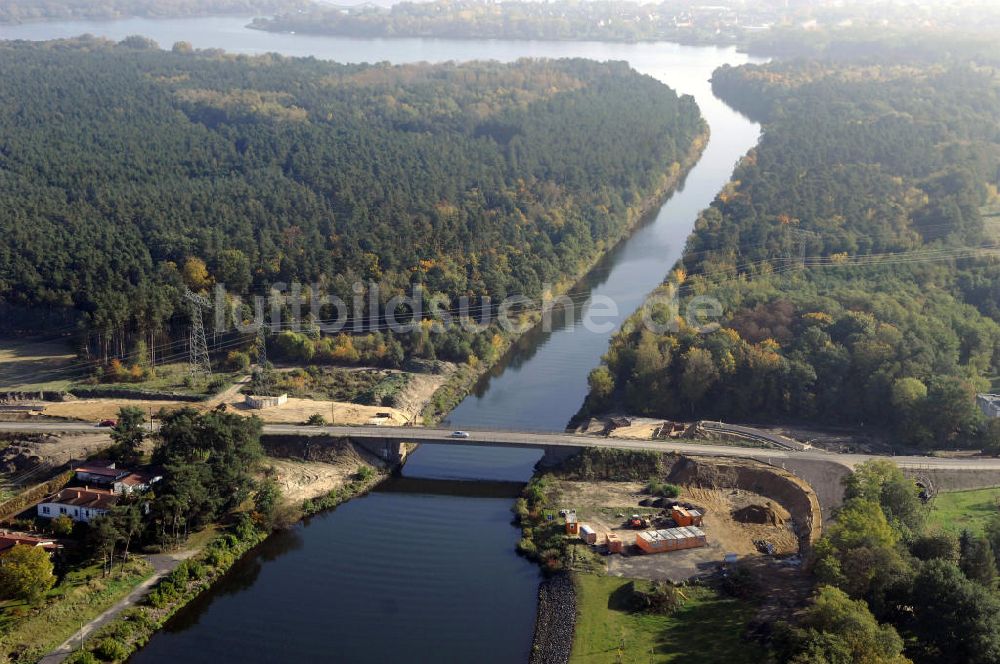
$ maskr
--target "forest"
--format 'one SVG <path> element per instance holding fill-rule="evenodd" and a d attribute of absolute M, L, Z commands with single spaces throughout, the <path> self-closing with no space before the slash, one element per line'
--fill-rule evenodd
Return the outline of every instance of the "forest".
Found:
<path fill-rule="evenodd" d="M 988 391 L 1000 365 L 1000 268 L 996 255 L 1000 201 L 1000 79 L 995 68 L 969 63 L 926 64 L 867 59 L 863 61 L 798 60 L 718 70 L 713 79 L 714 90 L 735 107 L 763 123 L 763 140 L 738 165 L 731 181 L 698 220 L 683 257 L 659 292 L 684 298 L 708 294 L 723 303 L 723 320 L 706 330 L 682 321 L 663 334 L 648 330 L 635 316 L 612 341 L 603 366 L 594 371 L 586 411 L 601 411 L 618 405 L 634 413 L 680 418 L 718 418 L 764 422 L 809 421 L 885 430 L 899 442 L 923 446 L 998 446 L 1000 427 L 983 419 L 974 402 L 976 392 Z M 668 306 L 652 305 L 653 320 L 665 321 L 676 314 Z"/>
<path fill-rule="evenodd" d="M 92 38 L 36 44 L 0 42 L 0 299 L 7 326 L 22 332 L 51 331 L 55 319 L 99 338 L 102 353 L 126 353 L 134 336 L 154 341 L 188 319 L 182 291 L 206 292 L 218 283 L 233 297 L 264 296 L 275 282 L 310 284 L 351 303 L 354 282 L 377 283 L 384 300 L 420 285 L 427 294 L 501 299 L 514 294 L 538 296 L 544 284 L 570 279 L 626 231 L 648 203 L 665 194 L 706 129 L 695 103 L 623 64 L 577 60 L 427 65 L 343 65 L 276 55 L 234 56 L 177 43 L 168 53 L 142 37 L 133 37 L 116 44 Z"/>
<path fill-rule="evenodd" d="M 600 0 L 583 3 L 566 2 L 510 1 L 495 3 L 476 0 L 449 1 L 437 0 L 430 2 L 402 2 L 387 8 L 366 6 L 346 12 L 317 5 L 304 12 L 285 12 L 271 18 L 256 18 L 251 27 L 267 30 L 372 37 L 429 37 L 466 39 L 477 38 L 623 41 L 663 39 L 681 34 L 674 25 L 673 12 L 656 3 L 613 2 Z"/>
<path fill-rule="evenodd" d="M 363 4 L 352 7 L 314 5 L 299 11 L 280 12 L 274 17 L 256 17 L 250 27 L 271 31 L 381 38 L 416 37 L 457 39 L 558 40 L 588 40 L 612 42 L 667 41 L 690 44 L 736 45 L 766 55 L 815 54 L 831 46 L 833 51 L 849 43 L 868 50 L 894 42 L 911 42 L 919 49 L 923 40 L 936 33 L 958 33 L 992 45 L 1000 22 L 1000 11 L 988 0 L 950 0 L 933 3 L 900 3 L 876 0 L 849 0 L 845 2 L 786 2 L 782 0 L 732 1 L 705 3 L 694 0 L 649 1 L 598 0 L 430 0 L 418 2 L 399 2 L 386 7 Z M 974 13 L 975 23 L 966 19 Z"/>
<path fill-rule="evenodd" d="M 309 7 L 313 4 L 307 0 L 5 0 L 0 6 L 0 23 L 18 23 L 43 20 L 103 20 L 133 17 L 159 18 L 214 15 L 223 14 L 248 14 L 293 11 Z"/>

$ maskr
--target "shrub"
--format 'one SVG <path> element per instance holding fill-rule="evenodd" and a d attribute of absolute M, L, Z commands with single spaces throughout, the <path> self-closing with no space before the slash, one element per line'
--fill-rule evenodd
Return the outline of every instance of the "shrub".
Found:
<path fill-rule="evenodd" d="M 213 549 L 208 556 L 208 563 L 214 567 L 221 569 L 226 569 L 232 565 L 235 557 L 228 551 L 219 549 Z"/>
<path fill-rule="evenodd" d="M 680 486 L 660 481 L 654 479 L 649 481 L 646 488 L 647 492 L 652 495 L 670 498 L 675 498 L 679 496 L 681 492 Z"/>
<path fill-rule="evenodd" d="M 215 394 L 220 391 L 226 386 L 227 382 L 224 378 L 220 377 L 216 377 L 211 380 L 206 386 L 205 393 L 210 395 Z"/>
<path fill-rule="evenodd" d="M 662 615 L 668 615 L 673 613 L 680 607 L 682 602 L 680 594 L 676 587 L 666 582 L 655 582 L 646 590 L 641 590 L 635 586 L 635 581 L 629 584 L 632 594 L 635 610 Z"/>
<path fill-rule="evenodd" d="M 372 468 L 368 466 L 360 466 L 356 472 L 354 476 L 357 480 L 364 482 L 369 481 L 374 476 L 374 472 Z"/>
<path fill-rule="evenodd" d="M 118 661 L 123 660 L 128 657 L 129 653 L 128 647 L 117 640 L 109 637 L 101 640 L 98 644 L 94 651 L 98 658 L 105 661 Z"/>
<path fill-rule="evenodd" d="M 109 625 L 101 631 L 102 636 L 124 642 L 131 640 L 136 626 L 133 622 L 125 620 L 120 620 Z"/>
<path fill-rule="evenodd" d="M 189 569 L 189 565 L 187 561 L 184 561 L 177 566 L 170 574 L 170 579 L 173 584 L 178 587 L 182 587 L 187 584 L 190 579 Z"/>
<path fill-rule="evenodd" d="M 251 360 L 248 353 L 241 351 L 231 351 L 227 354 L 225 366 L 232 371 L 248 371 L 251 365 Z"/>
<path fill-rule="evenodd" d="M 309 416 L 304 425 L 311 426 L 322 426 L 326 425 L 326 420 L 320 413 L 316 413 Z"/>
<path fill-rule="evenodd" d="M 70 536 L 73 532 L 74 522 L 68 515 L 62 514 L 51 520 L 50 525 L 53 534 L 61 537 Z"/>
<path fill-rule="evenodd" d="M 99 664 L 99 661 L 95 655 L 88 651 L 82 651 L 82 650 L 74 653 L 64 660 L 64 664 Z"/>

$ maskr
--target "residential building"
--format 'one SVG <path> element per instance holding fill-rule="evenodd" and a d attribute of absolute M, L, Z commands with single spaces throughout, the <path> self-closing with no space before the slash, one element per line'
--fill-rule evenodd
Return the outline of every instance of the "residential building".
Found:
<path fill-rule="evenodd" d="M 134 471 L 114 482 L 112 486 L 112 490 L 115 494 L 122 495 L 127 495 L 137 492 L 143 492 L 147 490 L 155 483 L 161 480 L 162 476 L 159 473 L 150 471 Z"/>
<path fill-rule="evenodd" d="M 116 482 L 129 475 L 131 471 L 127 469 L 117 468 L 115 463 L 107 460 L 93 460 L 83 464 L 75 469 L 75 476 L 78 481 L 87 485 L 104 486 L 110 487 Z"/>
<path fill-rule="evenodd" d="M 94 518 L 108 513 L 111 508 L 117 503 L 119 496 L 112 491 L 104 489 L 71 487 L 63 489 L 57 493 L 46 498 L 37 506 L 37 515 L 43 518 L 54 518 L 65 514 L 75 521 L 88 522 Z"/>
<path fill-rule="evenodd" d="M 147 490 L 153 484 L 161 479 L 160 473 L 155 471 L 135 471 L 125 468 L 118 468 L 114 462 L 106 461 L 90 461 L 76 468 L 75 473 L 76 480 L 86 486 L 108 487 L 115 494 L 126 495 L 137 491 L 141 492 Z"/>

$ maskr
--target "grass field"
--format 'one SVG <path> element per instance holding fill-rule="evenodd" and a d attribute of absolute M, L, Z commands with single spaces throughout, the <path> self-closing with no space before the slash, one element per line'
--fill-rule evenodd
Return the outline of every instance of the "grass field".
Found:
<path fill-rule="evenodd" d="M 578 617 L 571 661 L 577 663 L 637 663 L 662 662 L 685 663 L 724 662 L 728 664 L 752 663 L 761 661 L 764 652 L 756 644 L 742 640 L 741 636 L 754 611 L 750 605 L 727 597 L 721 597 L 712 590 L 704 587 L 692 587 L 684 589 L 687 600 L 682 609 L 670 616 L 633 613 L 618 607 L 623 589 L 632 580 L 623 578 L 581 574 L 576 576 L 578 595 Z"/>
<path fill-rule="evenodd" d="M 102 382 L 91 385 L 85 382 L 76 382 L 73 386 L 88 387 L 99 389 L 109 389 L 140 390 L 148 392 L 164 392 L 200 396 L 215 391 L 215 387 L 211 387 L 212 380 L 229 386 L 240 377 L 241 372 L 215 372 L 211 380 L 207 376 L 190 377 L 190 366 L 187 362 L 165 364 L 156 366 L 154 374 L 146 379 L 138 382 L 115 383 L 111 382 Z"/>
<path fill-rule="evenodd" d="M 986 523 L 995 515 L 1000 513 L 1000 487 L 985 489 L 940 493 L 934 499 L 930 512 L 928 525 L 958 533 L 964 530 L 968 530 L 974 533 L 981 533 Z"/>
<path fill-rule="evenodd" d="M 56 342 L 39 342 L 27 340 L 0 339 L 0 390 L 10 389 L 28 391 L 65 389 L 74 373 L 68 369 L 76 358 L 68 345 Z"/>

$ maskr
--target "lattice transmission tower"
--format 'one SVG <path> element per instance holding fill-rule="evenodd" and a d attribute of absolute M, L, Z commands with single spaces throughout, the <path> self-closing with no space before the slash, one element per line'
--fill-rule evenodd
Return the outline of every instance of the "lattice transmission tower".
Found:
<path fill-rule="evenodd" d="M 267 363 L 266 342 L 267 328 L 262 322 L 257 328 L 256 336 L 254 345 L 257 363 L 257 369 L 254 384 L 254 391 L 261 396 L 272 396 L 272 380 L 271 371 Z"/>
<path fill-rule="evenodd" d="M 189 343 L 189 354 L 190 372 L 191 376 L 204 375 L 211 378 L 212 372 L 202 314 L 202 309 L 211 307 L 207 298 L 187 290 L 184 297 L 191 303 L 191 329 Z"/>

